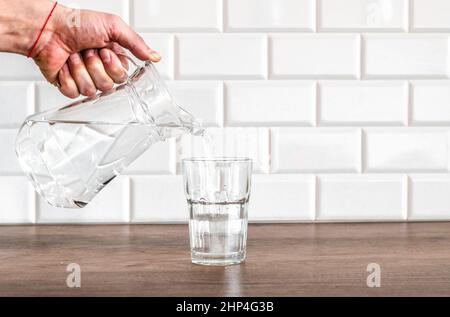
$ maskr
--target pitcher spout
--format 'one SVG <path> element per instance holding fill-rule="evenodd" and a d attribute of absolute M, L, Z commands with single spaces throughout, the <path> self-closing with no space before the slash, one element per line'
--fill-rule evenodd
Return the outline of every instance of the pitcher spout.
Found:
<path fill-rule="evenodd" d="M 205 130 L 204 129 L 201 120 L 197 119 L 191 114 L 187 111 L 181 107 L 177 105 L 179 109 L 179 115 L 180 125 L 184 127 L 187 130 L 193 135 L 197 136 L 201 136 L 203 135 Z"/>

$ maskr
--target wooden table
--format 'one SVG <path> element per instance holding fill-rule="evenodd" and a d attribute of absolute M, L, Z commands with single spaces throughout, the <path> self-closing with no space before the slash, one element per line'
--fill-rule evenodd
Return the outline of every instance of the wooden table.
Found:
<path fill-rule="evenodd" d="M 354 295 L 359 296 L 376 295 L 450 295 L 450 223 L 371 223 L 363 224 L 250 224 L 247 260 L 244 264 L 226 267 L 207 267 L 190 264 L 187 225 L 101 225 L 79 226 L 0 226 L 0 296 L 46 295 L 83 296 L 89 295 L 180 296 L 287 296 Z M 78 263 L 81 268 L 81 288 L 69 288 L 66 284 L 68 263 Z M 381 268 L 381 288 L 369 288 L 365 280 L 369 274 L 366 270 L 369 263 L 378 263 Z"/>

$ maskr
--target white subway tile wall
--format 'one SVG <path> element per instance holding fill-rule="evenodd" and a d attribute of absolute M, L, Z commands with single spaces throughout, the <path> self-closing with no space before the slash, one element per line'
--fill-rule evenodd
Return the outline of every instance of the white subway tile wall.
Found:
<path fill-rule="evenodd" d="M 297 31 L 312 32 L 315 28 L 315 0 L 248 0 L 244 1 L 240 0 L 224 0 L 225 9 L 224 13 L 226 30 L 232 32 L 265 31 L 269 32 L 276 31 Z"/>
<path fill-rule="evenodd" d="M 154 32 L 162 31 L 185 32 L 220 32 L 222 29 L 222 0 L 217 0 L 131 0 L 133 8 L 132 12 L 133 18 L 133 25 L 136 29 Z M 104 9 L 109 9 L 107 3 Z"/>
<path fill-rule="evenodd" d="M 167 83 L 170 91 L 175 101 L 194 116 L 200 120 L 201 120 L 203 125 L 209 127 L 223 127 L 223 104 L 224 100 L 223 91 L 223 83 L 220 81 L 173 81 Z"/>
<path fill-rule="evenodd" d="M 158 70 L 162 78 L 166 80 L 174 78 L 174 36 L 170 34 L 146 33 L 139 33 L 148 45 L 158 52 L 163 58 L 158 64 Z"/>
<path fill-rule="evenodd" d="M 0 200 L 1 204 L 0 209 L 0 224 L 10 224 L 35 223 L 35 193 L 31 184 L 22 176 L 2 176 L 0 179 Z"/>
<path fill-rule="evenodd" d="M 409 184 L 410 186 L 409 219 L 414 220 L 442 220 L 449 219 L 450 213 L 450 201 L 449 197 L 450 185 L 450 175 L 443 175 L 423 174 L 421 175 L 411 175 Z"/>
<path fill-rule="evenodd" d="M 386 220 L 405 220 L 407 211 L 407 188 L 405 176 L 397 175 L 324 175 L 319 177 L 317 186 L 320 192 L 317 209 L 317 220 L 353 221 Z"/>
<path fill-rule="evenodd" d="M 284 81 L 243 81 L 239 82 L 228 82 L 225 84 L 226 94 L 225 98 L 226 120 L 226 125 L 233 126 L 269 126 L 288 125 L 311 126 L 315 125 L 316 101 L 315 83 L 310 81 Z"/>
<path fill-rule="evenodd" d="M 255 164 L 249 216 L 251 221 L 397 221 L 450 220 L 450 71 L 449 66 L 450 0 L 120 0 L 110 1 L 66 0 L 62 4 L 117 14 L 134 28 L 164 58 L 157 66 L 176 102 L 200 119 L 209 131 L 211 147 L 207 148 L 200 138 L 186 136 L 155 145 L 98 195 L 85 209 L 67 210 L 50 207 L 35 193 L 23 175 L 14 153 L 15 135 L 24 118 L 35 111 L 44 111 L 71 101 L 44 80 L 33 61 L 17 55 L 0 52 L 0 224 L 33 223 L 124 223 L 187 222 L 188 212 L 184 198 L 180 162 L 183 157 L 209 155 L 248 156 L 254 159 Z"/>
<path fill-rule="evenodd" d="M 267 78 L 267 36 L 262 34 L 181 34 L 176 36 L 176 53 L 178 57 L 176 75 L 177 79 L 263 79 Z"/>
<path fill-rule="evenodd" d="M 0 128 L 11 128 L 20 126 L 26 116 L 34 112 L 35 107 L 34 96 L 34 86 L 32 82 L 8 81 L 0 81 Z"/>
<path fill-rule="evenodd" d="M 363 154 L 365 158 L 365 171 L 370 172 L 424 172 L 446 172 L 448 169 L 449 155 L 449 140 L 448 129 L 434 128 L 425 128 L 421 129 L 415 128 L 369 128 L 364 130 L 364 138 L 365 150 Z"/>
<path fill-rule="evenodd" d="M 405 126 L 408 122 L 408 85 L 402 81 L 333 81 L 319 83 L 319 100 L 317 104 L 319 125 L 339 126 L 381 125 Z"/>
<path fill-rule="evenodd" d="M 131 178 L 131 222 L 135 223 L 158 222 L 182 222 L 187 220 L 189 215 L 187 211 L 183 188 L 183 181 L 181 175 L 157 175 L 155 176 L 136 176 Z"/>
<path fill-rule="evenodd" d="M 450 31 L 450 1 L 444 0 L 411 0 L 412 9 L 413 14 L 411 18 L 411 24 L 412 30 L 417 31 L 429 32 L 432 31 Z"/>
<path fill-rule="evenodd" d="M 402 78 L 411 78 L 444 79 L 448 78 L 449 74 L 448 55 L 449 57 L 448 35 L 440 34 L 371 34 L 369 35 L 364 35 L 363 51 L 364 61 L 362 67 L 364 71 L 363 77 L 367 79 Z"/>
<path fill-rule="evenodd" d="M 386 1 L 372 0 L 318 0 L 319 12 L 318 18 L 320 31 L 392 31 L 403 32 L 407 30 L 408 20 L 408 0 L 390 0 Z"/>
<path fill-rule="evenodd" d="M 252 183 L 251 202 L 249 205 L 249 221 L 313 221 L 315 218 L 315 178 L 313 175 L 293 174 L 257 174 L 253 176 Z"/>
<path fill-rule="evenodd" d="M 352 172 L 357 173 L 361 171 L 361 133 L 360 129 L 354 128 L 273 128 L 271 132 L 271 154 L 272 172 L 304 172 L 313 173 L 344 172 Z"/>
<path fill-rule="evenodd" d="M 411 124 L 424 126 L 431 125 L 445 125 L 450 126 L 450 81 L 413 81 L 411 84 L 412 91 L 411 106 Z"/>
<path fill-rule="evenodd" d="M 270 37 L 270 77 L 273 79 L 292 78 L 323 78 L 356 79 L 360 77 L 360 35 L 354 34 L 285 34 L 281 35 L 275 34 Z"/>

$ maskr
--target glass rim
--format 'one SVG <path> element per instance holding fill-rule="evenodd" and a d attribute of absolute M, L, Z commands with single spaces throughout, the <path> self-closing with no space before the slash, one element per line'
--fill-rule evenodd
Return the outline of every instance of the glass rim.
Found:
<path fill-rule="evenodd" d="M 212 162 L 237 163 L 245 163 L 252 162 L 252 159 L 248 157 L 233 157 L 229 156 L 231 157 L 197 157 L 183 158 L 182 161 L 184 163 L 193 162 Z"/>

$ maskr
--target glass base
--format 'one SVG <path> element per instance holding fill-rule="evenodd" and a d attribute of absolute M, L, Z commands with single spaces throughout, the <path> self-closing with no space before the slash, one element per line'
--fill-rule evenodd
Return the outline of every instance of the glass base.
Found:
<path fill-rule="evenodd" d="M 212 266 L 223 266 L 239 264 L 245 261 L 246 256 L 245 252 L 238 252 L 227 254 L 217 254 L 209 253 L 195 252 L 191 252 L 191 260 L 193 264 Z"/>

